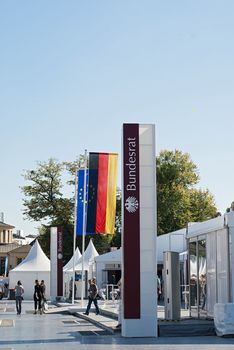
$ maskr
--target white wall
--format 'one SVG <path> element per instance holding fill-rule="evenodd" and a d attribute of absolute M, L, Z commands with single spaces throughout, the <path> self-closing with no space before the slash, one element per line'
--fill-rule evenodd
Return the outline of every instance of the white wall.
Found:
<path fill-rule="evenodd" d="M 42 279 L 45 281 L 46 289 L 46 298 L 50 300 L 50 272 L 48 271 L 37 272 L 31 271 L 33 272 L 27 271 L 13 271 L 13 270 L 9 272 L 9 289 L 13 289 L 16 285 L 18 280 L 20 280 L 24 288 L 24 299 L 27 300 L 32 300 L 33 298 L 35 280 L 38 279 L 40 282 Z"/>
<path fill-rule="evenodd" d="M 186 241 L 186 228 L 179 230 L 162 235 L 161 235 L 157 237 L 157 260 L 158 264 L 162 264 L 163 262 L 163 252 L 168 251 L 172 251 L 176 252 L 181 253 L 187 250 Z"/>

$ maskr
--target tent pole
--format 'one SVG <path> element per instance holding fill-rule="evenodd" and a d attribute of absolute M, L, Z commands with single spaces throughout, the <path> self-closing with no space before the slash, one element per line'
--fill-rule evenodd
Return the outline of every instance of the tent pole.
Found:
<path fill-rule="evenodd" d="M 85 283 L 84 278 L 84 255 L 85 243 L 86 225 L 86 200 L 87 202 L 86 194 L 87 190 L 86 189 L 86 182 L 87 164 L 87 151 L 85 148 L 84 163 L 84 187 L 83 211 L 83 220 L 82 239 L 82 273 L 81 277 L 82 281 L 81 286 L 81 305 L 83 308 L 84 290 Z"/>

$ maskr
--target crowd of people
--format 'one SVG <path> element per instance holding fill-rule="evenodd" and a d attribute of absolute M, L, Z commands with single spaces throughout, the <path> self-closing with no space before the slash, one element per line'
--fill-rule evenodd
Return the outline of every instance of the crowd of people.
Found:
<path fill-rule="evenodd" d="M 36 313 L 42 314 L 45 310 L 47 304 L 46 303 L 46 288 L 44 280 L 40 280 L 42 281 L 40 283 L 39 280 L 35 280 L 34 291 L 33 295 L 34 303 L 34 314 L 38 314 Z M 23 294 L 24 296 L 24 288 L 21 281 L 19 280 L 16 285 L 14 289 L 15 293 L 16 306 L 17 314 L 20 315 L 22 311 L 22 302 L 24 299 Z"/>
<path fill-rule="evenodd" d="M 35 280 L 34 293 L 33 297 L 34 301 L 34 314 L 37 314 L 38 311 L 41 315 L 43 313 L 45 308 L 46 298 L 45 294 L 46 288 L 44 281 L 42 279 L 40 284 L 38 280 Z"/>
<path fill-rule="evenodd" d="M 46 288 L 44 280 L 40 281 L 36 279 L 35 282 L 33 295 L 34 305 L 34 314 L 43 314 L 43 313 L 47 307 L 46 292 Z M 96 277 L 88 280 L 89 285 L 88 292 L 88 303 L 86 308 L 85 315 L 89 315 L 90 309 L 93 302 L 96 311 L 96 315 L 99 315 L 100 312 L 98 304 L 98 299 L 103 299 L 99 295 L 98 288 L 96 282 Z M 17 314 L 20 315 L 22 311 L 22 304 L 24 292 L 24 288 L 20 280 L 19 280 L 16 285 L 14 289 L 15 294 L 16 306 Z M 162 291 L 162 284 L 160 279 L 157 275 L 157 295 L 159 301 Z M 119 312 L 118 327 L 121 326 L 121 321 L 120 317 L 121 311 L 121 301 L 119 304 Z M 121 298 L 122 281 L 121 278 L 117 284 L 120 292 L 120 300 Z"/>

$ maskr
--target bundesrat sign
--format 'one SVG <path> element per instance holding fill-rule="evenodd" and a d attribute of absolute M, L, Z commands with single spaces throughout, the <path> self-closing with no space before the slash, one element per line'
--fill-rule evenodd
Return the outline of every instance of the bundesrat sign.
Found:
<path fill-rule="evenodd" d="M 123 199 L 122 211 L 123 233 L 123 300 L 122 335 L 126 337 L 153 337 L 157 336 L 157 326 L 156 273 L 156 174 L 155 151 L 155 127 L 151 124 L 123 124 L 123 131 Z"/>
<path fill-rule="evenodd" d="M 54 301 L 58 297 L 63 297 L 63 235 L 62 228 L 60 227 L 51 227 L 50 234 L 50 256 L 51 266 L 50 281 L 50 285 L 51 299 Z"/>

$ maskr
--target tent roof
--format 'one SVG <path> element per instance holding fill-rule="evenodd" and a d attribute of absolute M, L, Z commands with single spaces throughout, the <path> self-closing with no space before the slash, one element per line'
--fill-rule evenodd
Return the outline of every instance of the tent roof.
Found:
<path fill-rule="evenodd" d="M 107 263 L 116 262 L 121 262 L 122 247 L 121 249 L 116 250 L 100 255 L 96 257 L 95 256 L 95 261 L 99 263 L 100 262 L 109 262 Z"/>
<path fill-rule="evenodd" d="M 76 265 L 81 257 L 81 254 L 79 248 L 77 247 L 74 254 L 68 262 L 63 268 L 64 271 L 72 268 L 73 270 L 73 260 L 75 261 L 75 265 Z"/>
<path fill-rule="evenodd" d="M 84 269 L 87 270 L 89 269 L 89 264 L 93 261 L 95 257 L 99 255 L 92 241 L 92 239 L 90 239 L 90 241 L 84 253 Z M 81 271 L 82 269 L 82 255 L 79 260 L 77 262 L 75 266 L 75 270 L 77 271 Z M 71 272 L 73 271 L 73 267 L 71 268 L 66 270 L 66 272 Z"/>
<path fill-rule="evenodd" d="M 11 271 L 38 271 L 36 272 L 45 271 L 50 271 L 50 261 L 43 251 L 38 241 L 36 239 L 35 242 L 25 259 Z"/>

